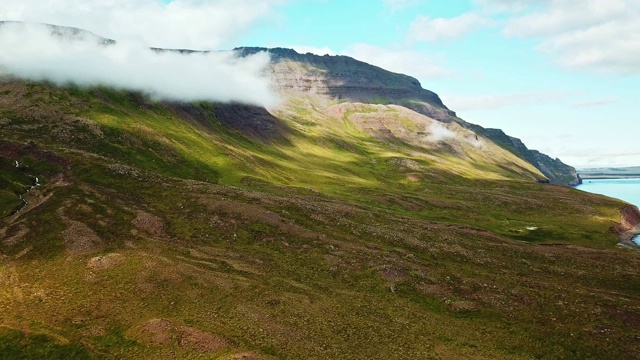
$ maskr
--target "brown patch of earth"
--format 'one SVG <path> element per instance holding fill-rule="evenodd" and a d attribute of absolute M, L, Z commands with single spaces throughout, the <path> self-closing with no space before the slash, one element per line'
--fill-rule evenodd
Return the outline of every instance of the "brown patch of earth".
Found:
<path fill-rule="evenodd" d="M 444 285 L 436 284 L 429 284 L 421 283 L 414 286 L 417 291 L 427 296 L 432 297 L 440 298 L 450 296 L 453 294 L 450 288 Z"/>
<path fill-rule="evenodd" d="M 68 223 L 68 228 L 62 232 L 62 236 L 65 242 L 66 246 L 68 252 L 74 255 L 80 255 L 87 254 L 101 250 L 103 248 L 104 244 L 101 238 L 90 228 L 85 224 L 78 221 L 68 219 L 64 222 Z"/>
<path fill-rule="evenodd" d="M 81 332 L 83 336 L 98 337 L 103 336 L 107 333 L 104 327 L 100 325 L 93 325 L 85 328 L 81 331 Z"/>
<path fill-rule="evenodd" d="M 28 234 L 29 233 L 29 229 L 24 224 L 20 224 L 18 227 L 17 231 L 12 235 L 8 237 L 3 240 L 3 244 L 7 246 L 13 246 L 17 244 L 23 240 L 24 236 Z M 6 229 L 2 229 L 5 230 L 0 235 L 5 235 L 6 231 Z"/>
<path fill-rule="evenodd" d="M 104 246 L 104 242 L 92 229 L 82 222 L 70 219 L 65 214 L 65 208 L 61 207 L 56 212 L 63 222 L 67 225 L 67 229 L 62 232 L 61 234 L 66 246 L 67 252 L 73 255 L 82 255 L 87 254 L 101 250 Z"/>
<path fill-rule="evenodd" d="M 478 307 L 474 302 L 466 300 L 462 300 L 460 301 L 454 301 L 449 304 L 449 308 L 451 311 L 456 313 L 461 312 L 465 312 L 474 311 L 478 310 Z"/>
<path fill-rule="evenodd" d="M 143 211 L 137 211 L 136 219 L 132 220 L 132 224 L 135 228 L 143 231 L 153 236 L 157 237 L 166 238 L 167 236 L 165 228 L 166 228 L 164 220 L 157 216 Z"/>
<path fill-rule="evenodd" d="M 272 358 L 265 356 L 252 353 L 243 353 L 241 354 L 234 354 L 227 358 L 223 358 L 226 360 L 268 360 Z"/>
<path fill-rule="evenodd" d="M 290 221 L 287 221 L 279 215 L 260 206 L 238 202 L 230 200 L 224 201 L 216 201 L 202 196 L 199 200 L 202 204 L 206 205 L 213 213 L 224 213 L 230 215 L 238 215 L 247 220 L 258 221 L 277 228 L 281 231 L 305 238 L 317 238 L 319 235 L 300 226 Z"/>
<path fill-rule="evenodd" d="M 181 347 L 204 352 L 213 352 L 223 350 L 229 346 L 229 342 L 225 339 L 217 335 L 200 330 L 192 327 L 180 326 L 174 325 L 171 321 L 164 319 L 152 319 L 143 324 L 140 328 L 134 331 L 134 336 L 142 341 L 158 345 L 172 345 L 176 344 Z"/>
<path fill-rule="evenodd" d="M 396 268 L 394 268 L 390 266 L 382 266 L 382 267 L 379 272 L 380 275 L 384 280 L 389 281 L 397 281 L 406 280 L 410 278 L 408 274 L 403 271 Z"/>
<path fill-rule="evenodd" d="M 94 257 L 89 260 L 86 265 L 88 269 L 97 270 L 107 269 L 119 266 L 125 261 L 125 257 L 123 255 L 116 253 L 111 253 L 105 255 Z"/>

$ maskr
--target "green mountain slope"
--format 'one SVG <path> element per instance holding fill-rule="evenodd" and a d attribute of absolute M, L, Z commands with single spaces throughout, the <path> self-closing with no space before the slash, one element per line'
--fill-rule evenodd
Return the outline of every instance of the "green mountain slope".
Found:
<path fill-rule="evenodd" d="M 580 181 L 574 168 L 535 150 L 528 149 L 521 140 L 508 136 L 500 129 L 486 129 L 478 125 L 469 123 L 460 118 L 443 104 L 437 94 L 423 88 L 417 79 L 401 74 L 393 73 L 346 56 L 319 56 L 311 54 L 300 54 L 291 49 L 273 48 L 236 48 L 241 57 L 261 52 L 268 52 L 272 58 L 271 74 L 278 90 L 291 94 L 310 93 L 331 100 L 371 104 L 394 104 L 410 109 L 446 124 L 456 123 L 486 138 L 536 167 L 543 175 L 553 183 L 571 185 L 578 185 Z"/>
<path fill-rule="evenodd" d="M 519 139 L 509 136 L 499 129 L 483 128 L 477 125 L 471 124 L 459 119 L 462 125 L 490 139 L 500 146 L 532 164 L 538 169 L 553 183 L 574 186 L 581 184 L 581 179 L 577 173 L 576 169 L 563 163 L 560 159 L 554 159 L 536 150 L 531 150 Z"/>
<path fill-rule="evenodd" d="M 58 88 L 47 84 L 10 81 L 1 85 L 1 157 L 5 165 L 17 160 L 23 166 L 2 175 L 16 185 L 6 191 L 19 194 L 37 175 L 42 183 L 23 195 L 29 204 L 13 215 L 1 219 L 2 280 L 0 345 L 8 357 L 189 358 L 447 358 L 612 357 L 637 352 L 636 342 L 626 341 L 637 332 L 632 318 L 637 310 L 636 253 L 614 248 L 618 240 L 608 230 L 612 219 L 617 221 L 619 202 L 564 187 L 537 185 L 535 169 L 496 146 L 489 153 L 467 154 L 466 130 L 453 125 L 451 132 L 464 135 L 446 144 L 424 142 L 396 125 L 419 131 L 427 120 L 406 109 L 391 106 L 333 103 L 320 112 L 313 98 L 292 98 L 270 117 L 259 109 L 235 105 L 157 103 L 137 94 L 105 89 Z M 388 131 L 362 124 L 380 122 Z"/>
<path fill-rule="evenodd" d="M 279 88 L 284 101 L 274 110 L 236 104 L 158 102 L 138 93 L 98 87 L 84 88 L 3 79 L 0 86 L 0 352 L 2 358 L 387 359 L 432 359 L 629 358 L 640 352 L 638 252 L 618 246 L 618 235 L 609 231 L 613 221 L 619 221 L 623 202 L 561 186 L 536 184 L 542 173 L 522 158 L 455 121 L 442 122 L 409 105 L 328 95 L 321 85 L 327 77 L 319 77 L 315 86 Z M 291 62 L 280 65 L 299 72 L 305 66 Z M 353 92 L 365 96 L 366 86 Z"/>

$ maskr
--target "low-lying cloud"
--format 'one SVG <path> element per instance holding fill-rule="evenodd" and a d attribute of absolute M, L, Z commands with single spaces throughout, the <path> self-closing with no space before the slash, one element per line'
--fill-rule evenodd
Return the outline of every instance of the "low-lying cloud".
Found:
<path fill-rule="evenodd" d="M 496 95 L 467 96 L 445 95 L 440 96 L 446 104 L 457 111 L 472 111 L 492 109 L 497 109 L 506 107 L 517 106 L 537 105 L 557 102 L 567 97 L 568 93 L 556 92 L 543 92 L 539 93 L 527 93 Z"/>
<path fill-rule="evenodd" d="M 56 35 L 47 25 L 22 23 L 4 23 L 0 27 L 0 73 L 9 74 L 20 78 L 39 81 L 46 80 L 60 85 L 73 84 L 84 86 L 100 85 L 143 92 L 157 99 L 181 101 L 196 101 L 239 102 L 271 107 L 277 100 L 270 90 L 269 78 L 264 71 L 270 60 L 269 55 L 264 53 L 239 58 L 234 52 L 184 53 L 152 50 L 143 43 L 127 41 L 108 44 L 98 37 L 85 32 Z"/>
<path fill-rule="evenodd" d="M 433 142 L 439 142 L 457 138 L 457 134 L 449 129 L 443 125 L 433 122 L 428 128 L 429 134 L 428 139 Z"/>

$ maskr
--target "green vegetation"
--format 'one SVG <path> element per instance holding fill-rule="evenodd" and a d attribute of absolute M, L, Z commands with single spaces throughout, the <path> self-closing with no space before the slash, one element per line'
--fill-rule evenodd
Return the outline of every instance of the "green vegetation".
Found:
<path fill-rule="evenodd" d="M 26 335 L 18 331 L 4 327 L 0 327 L 0 353 L 3 359 L 89 359 L 91 358 L 88 352 L 82 345 L 75 343 L 60 344 L 54 339 L 48 336 L 41 334 L 32 334 Z"/>
<path fill-rule="evenodd" d="M 278 133 L 233 125 L 233 119 L 223 119 L 218 104 L 170 104 L 155 102 L 137 94 L 105 89 L 56 88 L 50 85 L 9 82 L 0 86 L 0 96 L 7 105 L 1 116 L 0 179 L 9 211 L 22 204 L 13 198 L 33 185 L 33 176 L 41 176 L 43 185 L 25 195 L 30 205 L 14 217 L 3 214 L 0 226 L 0 349 L 3 358 L 101 358 L 328 359 L 432 359 L 627 358 L 639 353 L 640 287 L 637 271 L 640 261 L 635 250 L 617 247 L 618 238 L 608 229 L 619 218 L 619 201 L 561 186 L 536 184 L 537 170 L 506 150 L 488 143 L 476 148 L 465 129 L 450 126 L 457 138 L 445 143 L 426 142 L 416 133 L 426 125 L 400 111 L 382 106 L 319 102 L 314 99 L 292 98 L 276 112 Z M 15 168 L 15 159 L 25 166 Z"/>

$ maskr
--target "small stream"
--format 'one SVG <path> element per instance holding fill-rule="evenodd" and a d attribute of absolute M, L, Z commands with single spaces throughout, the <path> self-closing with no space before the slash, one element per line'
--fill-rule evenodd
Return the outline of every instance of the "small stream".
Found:
<path fill-rule="evenodd" d="M 11 215 L 15 215 L 22 211 L 25 207 L 27 207 L 29 203 L 26 199 L 25 197 L 35 186 L 36 185 L 32 186 L 24 193 L 18 196 L 22 200 L 23 204 L 20 208 L 14 211 Z"/>
<path fill-rule="evenodd" d="M 24 193 L 20 195 L 18 195 L 23 204 L 20 208 L 14 211 L 11 215 L 15 215 L 22 211 L 23 209 L 29 205 L 28 199 L 27 201 L 25 197 L 25 196 L 36 187 L 40 186 L 39 178 L 38 177 L 34 177 L 34 185 L 33 185 Z M 17 167 L 21 166 L 20 165 L 18 161 L 15 161 Z"/>
<path fill-rule="evenodd" d="M 639 245 L 640 247 L 640 234 L 638 235 L 637 235 L 630 240 L 637 245 Z"/>

